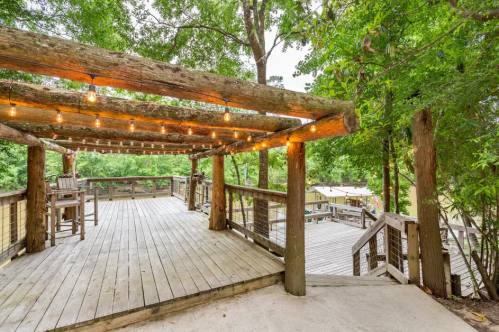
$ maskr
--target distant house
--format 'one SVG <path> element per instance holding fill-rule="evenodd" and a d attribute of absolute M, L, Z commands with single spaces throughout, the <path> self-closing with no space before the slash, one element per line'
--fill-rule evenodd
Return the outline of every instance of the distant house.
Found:
<path fill-rule="evenodd" d="M 326 200 L 330 203 L 360 207 L 365 207 L 371 205 L 377 210 L 379 210 L 377 204 L 373 199 L 373 192 L 365 187 L 343 186 L 313 186 L 308 190 L 306 192 L 306 201 Z M 378 204 L 382 204 L 380 200 Z"/>

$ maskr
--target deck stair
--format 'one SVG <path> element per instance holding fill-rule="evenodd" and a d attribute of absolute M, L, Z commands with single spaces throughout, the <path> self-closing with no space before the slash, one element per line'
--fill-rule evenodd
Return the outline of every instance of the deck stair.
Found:
<path fill-rule="evenodd" d="M 307 274 L 306 279 L 307 287 L 334 287 L 357 286 L 382 286 L 401 285 L 396 279 L 389 277 L 361 276 L 352 276 L 330 275 L 313 275 Z"/>

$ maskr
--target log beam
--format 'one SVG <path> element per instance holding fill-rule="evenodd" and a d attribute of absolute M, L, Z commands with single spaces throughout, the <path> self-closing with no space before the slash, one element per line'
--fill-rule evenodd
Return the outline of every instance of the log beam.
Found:
<path fill-rule="evenodd" d="M 191 211 L 195 211 L 196 209 L 196 201 L 195 203 L 196 197 L 196 192 L 197 180 L 194 176 L 197 172 L 198 165 L 198 161 L 198 159 L 191 160 L 191 169 L 190 184 L 189 191 L 188 210 Z"/>
<path fill-rule="evenodd" d="M 0 53 L 3 57 L 0 66 L 7 69 L 63 78 L 86 83 L 92 82 L 88 73 L 98 74 L 93 84 L 140 92 L 223 105 L 229 100 L 228 106 L 285 115 L 310 118 L 353 111 L 355 107 L 353 103 L 278 88 L 223 76 L 207 72 L 192 70 L 175 65 L 87 45 L 64 39 L 44 35 L 0 25 Z M 19 60 L 14 58 L 46 64 L 40 65 Z"/>
<path fill-rule="evenodd" d="M 243 113 L 231 113 L 231 121 L 224 121 L 224 112 L 189 108 L 156 103 L 102 96 L 98 96 L 96 101 L 92 103 L 87 100 L 85 93 L 70 91 L 28 83 L 14 82 L 6 80 L 0 80 L 0 103 L 8 104 L 13 103 L 22 106 L 51 110 L 59 109 L 62 113 L 85 114 L 94 117 L 98 115 L 103 118 L 121 119 L 127 121 L 132 120 L 154 124 L 155 130 L 159 131 L 161 124 L 170 125 L 177 125 L 182 124 L 187 132 L 188 126 L 218 128 L 243 131 L 274 132 L 300 125 L 302 121 L 298 119 Z"/>
<path fill-rule="evenodd" d="M 62 113 L 63 119 L 63 123 L 59 124 L 56 121 L 56 112 L 35 108 L 20 106 L 16 106 L 17 110 L 17 117 L 10 117 L 7 112 L 9 105 L 4 104 L 0 104 L 0 121 L 5 121 L 29 123 L 35 124 L 52 125 L 57 124 L 61 126 L 65 126 L 89 128 L 119 130 L 129 130 L 130 121 L 126 120 L 100 117 L 100 128 L 95 127 L 96 117 L 82 114 L 68 114 Z M 211 138 L 213 130 L 209 128 L 205 128 L 199 127 L 192 129 L 192 135 L 188 134 L 188 126 L 178 125 L 167 125 L 165 128 L 167 134 L 178 134 L 186 136 L 204 136 L 203 139 Z M 215 129 L 216 138 L 226 143 L 244 140 L 252 132 L 238 132 L 238 139 L 235 138 L 234 131 L 223 129 Z M 162 134 L 160 125 L 144 122 L 140 122 L 134 121 L 135 129 L 135 133 L 142 132 L 149 132 Z"/>
<path fill-rule="evenodd" d="M 351 134 L 357 131 L 359 126 L 358 118 L 354 111 L 344 114 L 325 117 L 319 120 L 303 125 L 299 127 L 285 130 L 265 136 L 256 137 L 250 142 L 246 141 L 238 142 L 201 153 L 191 155 L 189 159 L 198 159 L 210 157 L 216 155 L 224 155 L 251 151 L 255 151 L 284 146 L 287 144 L 288 137 L 290 143 L 313 141 L 326 138 Z M 311 131 L 313 126 L 315 126 L 315 131 Z"/>
<path fill-rule="evenodd" d="M 143 151 L 149 152 L 153 151 L 157 151 L 174 152 L 181 151 L 185 153 L 202 152 L 202 149 L 193 149 L 191 144 L 185 147 L 185 145 L 177 145 L 183 147 L 173 147 L 165 146 L 163 149 L 160 144 L 155 144 L 153 148 L 151 145 L 145 145 L 142 148 L 140 144 L 132 147 L 128 145 L 126 146 L 122 146 L 114 144 L 108 145 L 106 141 L 101 141 L 98 145 L 94 142 L 84 144 L 76 142 L 69 142 L 65 141 L 57 143 L 61 146 L 75 150 L 79 148 L 83 151 L 86 147 L 89 151 L 94 149 L 101 150 L 103 149 L 116 151 L 119 150 L 125 151 L 125 150 L 142 152 Z"/>
<path fill-rule="evenodd" d="M 27 191 L 27 202 L 26 209 L 27 213 L 26 226 L 26 251 L 29 253 L 38 252 L 45 249 L 46 229 L 46 217 L 45 212 L 46 202 L 45 179 L 45 149 L 41 146 L 28 146 L 28 154 Z"/>
<path fill-rule="evenodd" d="M 213 156 L 213 164 L 212 171 L 213 175 L 212 184 L 212 197 L 210 218 L 209 225 L 209 230 L 222 230 L 226 229 L 226 207 L 225 190 L 224 167 L 224 156 Z"/>
<path fill-rule="evenodd" d="M 75 152 L 52 143 L 38 139 L 37 137 L 15 129 L 8 126 L 0 123 L 0 138 L 16 143 L 34 147 L 42 147 L 50 151 L 51 151 L 63 154 L 74 154 Z"/>
<path fill-rule="evenodd" d="M 302 296 L 306 295 L 305 264 L 305 224 L 302 219 L 305 213 L 305 144 L 301 142 L 297 143 L 293 142 L 288 147 L 287 154 L 288 176 L 288 180 L 286 212 L 286 241 L 285 264 L 285 287 L 286 291 L 293 295 Z"/>
<path fill-rule="evenodd" d="M 75 160 L 74 155 L 70 154 L 64 154 L 62 155 L 63 173 L 66 174 L 71 174 L 74 178 L 76 173 L 75 168 Z"/>
<path fill-rule="evenodd" d="M 84 144 L 81 138 L 70 141 L 66 139 L 62 139 L 58 136 L 57 140 L 49 139 L 45 139 L 45 140 L 62 146 L 73 147 L 77 148 L 82 146 L 93 147 L 108 147 L 108 143 L 110 142 L 112 147 L 120 148 L 124 149 L 129 148 L 142 148 L 141 144 L 143 143 L 145 148 L 152 148 L 172 150 L 188 150 L 194 147 L 190 144 L 163 143 L 151 142 L 130 141 L 99 139 L 99 145 L 97 145 L 97 139 L 86 139 Z M 195 148 L 202 148 L 202 145 L 199 145 Z"/>
<path fill-rule="evenodd" d="M 41 138 L 52 138 L 55 134 L 60 138 L 75 137 L 89 139 L 100 139 L 123 140 L 138 142 L 152 142 L 165 143 L 207 145 L 219 146 L 223 144 L 226 139 L 215 139 L 206 137 L 190 135 L 166 134 L 147 132 L 132 132 L 124 130 L 113 130 L 90 128 L 50 125 L 41 125 L 19 122 L 11 122 L 5 121 L 4 124 L 15 129 L 32 135 Z"/>

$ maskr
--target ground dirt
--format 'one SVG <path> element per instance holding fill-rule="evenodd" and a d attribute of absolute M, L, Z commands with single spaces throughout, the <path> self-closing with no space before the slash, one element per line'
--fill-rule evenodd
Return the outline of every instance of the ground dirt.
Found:
<path fill-rule="evenodd" d="M 483 301 L 465 298 L 460 298 L 456 299 L 435 299 L 455 314 L 460 317 L 480 332 L 499 332 L 499 303 L 489 302 L 483 302 Z M 484 320 L 480 315 L 484 316 Z"/>

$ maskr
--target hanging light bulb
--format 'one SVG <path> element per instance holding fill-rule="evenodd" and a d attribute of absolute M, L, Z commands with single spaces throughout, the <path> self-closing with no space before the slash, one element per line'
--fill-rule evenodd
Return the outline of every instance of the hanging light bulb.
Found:
<path fill-rule="evenodd" d="M 89 149 L 87 148 L 83 149 L 86 151 Z"/>
<path fill-rule="evenodd" d="M 254 145 L 253 148 L 254 152 L 256 149 L 256 147 Z"/>
<path fill-rule="evenodd" d="M 310 178 L 309 178 L 308 183 L 310 186 L 312 182 Z"/>
<path fill-rule="evenodd" d="M 154 144 L 152 142 L 151 147 L 152 148 L 154 148 Z"/>
<path fill-rule="evenodd" d="M 215 130 L 213 130 L 212 133 L 212 137 L 215 138 L 216 136 Z"/>
<path fill-rule="evenodd" d="M 135 126 L 133 118 L 131 121 L 130 119 L 130 126 L 129 128 L 131 132 L 134 132 L 135 130 Z"/>
<path fill-rule="evenodd" d="M 93 75 L 91 75 L 92 82 L 91 83 L 89 86 L 89 91 L 87 96 L 87 100 L 92 103 L 96 101 L 96 89 L 94 83 L 93 85 L 93 80 L 95 76 Z"/>
<path fill-rule="evenodd" d="M 82 142 L 82 144 L 86 144 L 86 139 L 83 139 Z"/>
<path fill-rule="evenodd" d="M 109 140 L 107 145 L 110 146 L 111 146 L 111 142 Z"/>
<path fill-rule="evenodd" d="M 58 123 L 62 123 L 63 122 L 63 118 L 61 113 L 60 110 L 57 110 L 56 120 Z"/>
<path fill-rule="evenodd" d="M 164 124 L 162 124 L 161 127 L 161 131 L 164 135 L 166 133 L 166 129 Z"/>
<path fill-rule="evenodd" d="M 121 150 L 116 151 L 119 153 L 117 154 L 121 154 Z"/>
<path fill-rule="evenodd" d="M 375 175 L 379 174 L 375 171 L 374 174 Z"/>
<path fill-rule="evenodd" d="M 129 153 L 129 149 L 126 149 L 126 153 Z"/>
<path fill-rule="evenodd" d="M 72 137 L 69 137 L 68 140 L 70 142 L 72 142 Z"/>
<path fill-rule="evenodd" d="M 57 134 L 53 134 L 53 139 L 56 140 L 57 138 Z"/>
<path fill-rule="evenodd" d="M 123 146 L 123 141 L 120 141 L 119 145 L 120 143 L 120 146 Z"/>
<path fill-rule="evenodd" d="M 247 138 L 248 143 L 249 142 L 253 140 L 252 139 L 251 133 Z"/>
<path fill-rule="evenodd" d="M 203 143 L 202 148 L 205 148 L 205 145 Z"/>
<path fill-rule="evenodd" d="M 102 152 L 104 155 L 105 150 L 103 148 Z"/>
<path fill-rule="evenodd" d="M 195 145 L 193 144 L 192 148 L 195 149 Z"/>
<path fill-rule="evenodd" d="M 314 123 L 311 127 L 311 132 L 315 132 L 316 131 L 316 127 Z"/>
<path fill-rule="evenodd" d="M 237 139 L 238 138 L 238 134 L 236 130 L 234 133 L 234 137 Z"/>
<path fill-rule="evenodd" d="M 113 153 L 113 150 L 110 150 L 110 153 Z"/>
<path fill-rule="evenodd" d="M 99 140 L 96 140 L 96 145 L 99 145 Z"/>
<path fill-rule="evenodd" d="M 9 113 L 8 111 L 9 116 L 14 117 L 17 115 L 16 105 L 14 104 L 10 104 L 11 108 L 10 106 Z"/>
<path fill-rule="evenodd" d="M 94 147 L 93 152 L 96 152 L 96 149 Z"/>
<path fill-rule="evenodd" d="M 164 144 L 162 144 L 161 147 L 164 148 Z"/>
<path fill-rule="evenodd" d="M 145 155 L 145 151 L 143 151 L 144 156 Z"/>
<path fill-rule="evenodd" d="M 225 109 L 224 117 L 224 121 L 228 122 L 229 120 L 230 122 L 230 116 L 229 109 L 227 106 Z"/>
<path fill-rule="evenodd" d="M 289 137 L 287 137 L 286 144 L 288 147 L 290 144 Z"/>
<path fill-rule="evenodd" d="M 262 147 L 266 147 L 266 143 L 263 142 L 262 145 Z"/>
<path fill-rule="evenodd" d="M 100 127 L 101 124 L 100 119 L 98 115 L 96 115 L 95 125 L 96 127 Z"/>
<path fill-rule="evenodd" d="M 210 149 L 212 149 L 212 144 L 209 145 Z"/>
<path fill-rule="evenodd" d="M 132 140 L 130 143 L 130 146 L 133 146 L 134 144 L 134 142 Z"/>
<path fill-rule="evenodd" d="M 142 141 L 141 143 L 141 147 L 144 147 L 144 143 Z"/>
<path fill-rule="evenodd" d="M 192 135 L 192 129 L 189 125 L 188 131 L 188 135 Z"/>
<path fill-rule="evenodd" d="M 79 148 L 78 146 L 77 151 L 80 151 L 80 147 Z"/>

